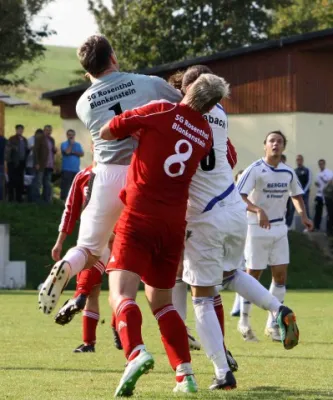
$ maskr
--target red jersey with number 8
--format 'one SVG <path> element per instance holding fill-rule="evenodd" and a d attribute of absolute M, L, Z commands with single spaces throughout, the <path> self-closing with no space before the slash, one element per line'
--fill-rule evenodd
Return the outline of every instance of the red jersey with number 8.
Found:
<path fill-rule="evenodd" d="M 162 100 L 144 106 L 133 110 L 126 111 L 122 114 L 113 118 L 109 123 L 109 127 L 114 137 L 121 139 L 136 131 L 139 131 L 139 145 L 134 153 L 128 173 L 126 186 L 120 194 L 122 200 L 128 210 L 132 210 L 145 215 L 160 216 L 164 215 L 168 218 L 180 218 L 185 219 L 190 182 L 201 160 L 206 157 L 212 147 L 212 134 L 210 126 L 200 113 L 181 103 L 175 104 Z"/>

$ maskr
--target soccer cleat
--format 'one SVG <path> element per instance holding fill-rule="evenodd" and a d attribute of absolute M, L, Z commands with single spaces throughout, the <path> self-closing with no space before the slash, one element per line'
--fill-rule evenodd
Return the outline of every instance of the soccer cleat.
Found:
<path fill-rule="evenodd" d="M 110 327 L 112 328 L 113 336 L 114 345 L 118 350 L 122 350 L 123 349 L 121 341 L 118 333 L 115 327 L 114 326 Z"/>
<path fill-rule="evenodd" d="M 85 295 L 81 294 L 80 293 L 77 297 L 66 301 L 60 310 L 59 310 L 54 319 L 57 324 L 64 325 L 68 324 L 73 319 L 75 315 L 83 310 L 85 306 L 87 298 Z"/>
<path fill-rule="evenodd" d="M 149 372 L 154 366 L 154 360 L 151 354 L 144 350 L 141 350 L 137 357 L 132 360 L 128 362 L 122 377 L 118 386 L 115 392 L 114 397 L 122 397 L 120 396 L 128 397 L 132 395 L 135 388 L 136 383 L 140 377 L 144 374 Z"/>
<path fill-rule="evenodd" d="M 296 317 L 292 310 L 285 306 L 280 306 L 279 313 L 277 318 L 277 322 L 280 330 L 281 340 L 283 344 L 285 349 L 289 350 L 298 345 L 299 337 L 299 331 L 298 327 L 296 323 Z"/>
<path fill-rule="evenodd" d="M 238 331 L 242 334 L 243 338 L 246 341 L 253 342 L 257 342 L 260 340 L 258 340 L 250 326 L 244 325 L 239 322 L 237 328 Z"/>
<path fill-rule="evenodd" d="M 194 377 L 194 375 L 185 375 L 182 381 L 177 383 L 173 390 L 173 392 L 191 393 L 195 393 L 198 391 L 198 387 Z"/>
<path fill-rule="evenodd" d="M 236 388 L 237 386 L 236 380 L 234 376 L 231 371 L 228 371 L 223 379 L 219 379 L 215 377 L 214 376 L 213 382 L 209 388 L 211 390 L 231 390 Z"/>
<path fill-rule="evenodd" d="M 70 278 L 70 271 L 71 269 L 69 263 L 65 261 L 58 261 L 52 268 L 49 275 L 46 280 L 43 284 L 41 289 L 39 293 L 38 304 L 39 302 L 39 309 L 45 314 L 50 314 L 56 305 L 59 299 L 61 294 L 68 282 Z"/>
<path fill-rule="evenodd" d="M 94 344 L 86 345 L 87 344 L 82 344 L 72 351 L 75 353 L 94 352 L 95 352 L 95 348 Z"/>
<path fill-rule="evenodd" d="M 267 327 L 266 325 L 265 331 L 265 335 L 269 337 L 271 337 L 272 341 L 282 342 L 281 341 L 281 337 L 279 327 L 277 324 L 271 327 Z"/>
<path fill-rule="evenodd" d="M 234 372 L 238 371 L 238 364 L 236 360 L 233 357 L 230 351 L 228 350 L 226 350 L 226 356 L 228 364 L 229 367 L 232 372 Z"/>
<path fill-rule="evenodd" d="M 186 327 L 188 339 L 189 347 L 192 350 L 199 350 L 201 349 L 201 345 L 200 342 L 195 339 L 190 333 L 190 328 Z"/>

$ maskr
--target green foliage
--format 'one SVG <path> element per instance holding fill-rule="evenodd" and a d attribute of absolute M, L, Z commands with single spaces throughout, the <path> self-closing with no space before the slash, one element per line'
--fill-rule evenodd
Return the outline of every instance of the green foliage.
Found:
<path fill-rule="evenodd" d="M 167 0 L 163 1 L 145 0 L 112 0 L 112 9 L 106 8 L 101 0 L 89 0 L 89 6 L 95 17 L 101 32 L 109 38 L 120 60 L 122 69 L 138 69 L 195 56 L 206 55 L 227 49 L 265 40 L 268 31 L 272 20 L 272 13 L 267 11 L 279 5 L 289 4 L 288 0 L 277 1 L 273 0 L 246 1 L 236 0 L 212 0 L 208 1 L 200 0 Z"/>
<path fill-rule="evenodd" d="M 0 82 L 8 84 L 13 83 L 24 83 L 29 77 L 19 79 L 15 77 L 9 77 L 9 75 L 15 73 L 20 66 L 25 62 L 30 62 L 43 56 L 45 49 L 39 42 L 42 38 L 46 37 L 52 33 L 48 29 L 47 25 L 42 26 L 39 30 L 32 30 L 31 27 L 32 18 L 48 3 L 53 0 L 0 0 L 0 44 Z"/>
<path fill-rule="evenodd" d="M 333 28 L 333 0 L 292 0 L 290 7 L 286 8 L 278 6 L 275 14 L 274 15 L 274 23 L 270 31 L 271 35 L 278 37 L 285 36 L 289 36 L 295 34 L 301 34 L 324 29 Z"/>
<path fill-rule="evenodd" d="M 265 337 L 263 332 L 267 316 L 265 312 L 254 306 L 251 321 L 260 343 L 245 343 L 236 329 L 237 319 L 228 316 L 235 294 L 222 292 L 225 311 L 226 337 L 227 345 L 239 364 L 239 370 L 236 374 L 237 389 L 229 392 L 207 390 L 214 374 L 212 362 L 201 351 L 192 352 L 193 368 L 199 387 L 198 394 L 172 394 L 175 383 L 175 375 L 169 364 L 161 341 L 157 322 L 150 311 L 143 293 L 139 293 L 137 300 L 143 315 L 143 337 L 148 349 L 155 357 L 155 369 L 138 380 L 133 399 L 164 400 L 170 399 L 183 400 L 328 400 L 333 398 L 332 379 L 332 342 L 333 320 L 332 291 L 309 292 L 301 291 L 289 291 L 285 302 L 296 311 L 300 330 L 300 344 L 294 349 L 286 352 L 280 343 L 274 343 Z M 124 369 L 124 354 L 113 347 L 110 320 L 111 311 L 108 305 L 107 293 L 103 292 L 100 298 L 100 314 L 105 323 L 98 325 L 96 353 L 73 354 L 72 350 L 82 343 L 81 335 L 81 315 L 76 316 L 72 322 L 64 327 L 54 324 L 53 315 L 46 316 L 38 311 L 37 292 L 26 292 L 0 291 L 1 315 L 1 341 L 3 349 L 0 360 L 1 379 L 0 398 L 4 400 L 94 400 L 111 399 Z M 188 294 L 188 316 L 187 323 L 191 328 L 195 327 L 193 308 Z M 59 302 L 59 306 L 73 294 L 65 291 Z"/>

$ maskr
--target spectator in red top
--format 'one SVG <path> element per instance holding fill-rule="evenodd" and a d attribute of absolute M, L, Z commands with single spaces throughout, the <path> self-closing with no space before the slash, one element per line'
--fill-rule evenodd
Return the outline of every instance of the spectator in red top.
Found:
<path fill-rule="evenodd" d="M 139 377 L 153 367 L 154 361 L 151 355 L 146 351 L 141 334 L 142 315 L 135 299 L 140 280 L 146 283 L 146 296 L 160 328 L 163 343 L 171 365 L 176 372 L 176 385 L 174 392 L 197 392 L 197 387 L 192 370 L 186 329 L 184 323 L 172 305 L 172 289 L 175 283 L 177 268 L 182 252 L 186 226 L 185 217 L 190 183 L 200 161 L 210 152 L 212 141 L 212 131 L 202 115 L 209 111 L 225 94 L 224 81 L 211 74 L 203 74 L 188 90 L 180 104 L 174 104 L 164 101 L 154 102 L 115 117 L 101 129 L 100 134 L 103 139 L 109 140 L 120 139 L 132 132 L 141 131 L 138 147 L 133 156 L 127 178 L 127 185 L 121 194 L 125 207 L 118 221 L 115 231 L 116 235 L 111 258 L 107 268 L 109 273 L 110 301 L 112 307 L 115 311 L 117 328 L 128 362 L 115 396 L 131 395 Z"/>

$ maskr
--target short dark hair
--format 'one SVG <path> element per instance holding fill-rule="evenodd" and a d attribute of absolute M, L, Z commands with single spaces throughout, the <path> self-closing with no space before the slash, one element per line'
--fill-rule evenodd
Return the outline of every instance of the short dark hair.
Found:
<path fill-rule="evenodd" d="M 279 130 L 274 130 L 276 131 L 272 131 L 267 134 L 264 141 L 264 145 L 265 143 L 266 145 L 267 139 L 271 134 L 277 134 L 281 136 L 283 140 L 284 147 L 286 147 L 287 143 L 287 139 L 285 135 Z"/>
<path fill-rule="evenodd" d="M 66 133 L 67 134 L 71 133 L 70 132 L 74 133 L 75 136 L 76 133 L 74 129 L 68 129 Z"/>
<path fill-rule="evenodd" d="M 102 35 L 92 35 L 81 45 L 77 51 L 77 55 L 82 66 L 85 70 L 93 76 L 97 76 L 105 71 L 109 66 L 110 62 L 110 58 L 113 53 L 113 50 L 108 40 Z"/>
<path fill-rule="evenodd" d="M 203 65 L 194 65 L 196 66 L 189 67 L 185 73 L 183 77 L 182 84 L 182 91 L 185 92 L 186 88 L 191 84 L 196 81 L 198 77 L 202 74 L 206 74 L 207 73 L 212 74 L 212 71 L 207 66 Z"/>
<path fill-rule="evenodd" d="M 183 89 L 182 88 L 182 83 L 183 77 L 185 73 L 184 71 L 176 71 L 175 73 L 168 77 L 168 83 L 175 88 L 179 90 Z"/>
<path fill-rule="evenodd" d="M 24 129 L 24 126 L 21 124 L 17 124 L 15 127 L 15 129 L 20 129 L 18 128 Z"/>
<path fill-rule="evenodd" d="M 324 159 L 319 159 L 318 163 L 323 162 L 326 164 L 326 160 Z"/>
<path fill-rule="evenodd" d="M 49 124 L 48 124 L 44 126 L 44 129 L 48 128 L 52 129 L 52 126 Z"/>

